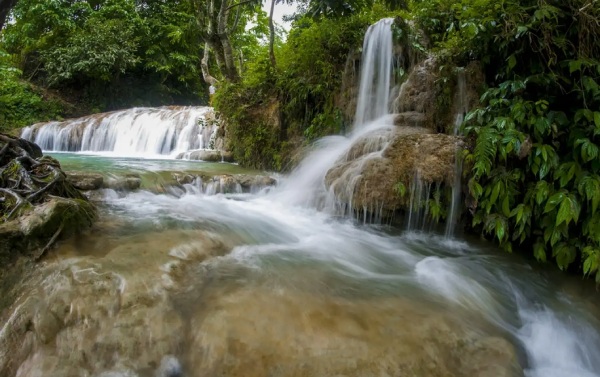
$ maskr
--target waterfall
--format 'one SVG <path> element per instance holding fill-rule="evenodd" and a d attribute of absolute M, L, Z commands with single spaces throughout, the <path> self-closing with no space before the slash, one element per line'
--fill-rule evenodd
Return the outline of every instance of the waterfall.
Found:
<path fill-rule="evenodd" d="M 332 136 L 322 138 L 313 145 L 314 150 L 305 158 L 282 186 L 279 193 L 283 201 L 314 207 L 337 215 L 361 217 L 366 220 L 367 213 L 374 209 L 365 209 L 363 213 L 355 213 L 352 209 L 352 197 L 355 186 L 361 184 L 360 166 L 356 166 L 356 174 L 352 178 L 353 186 L 347 188 L 348 198 L 339 199 L 325 186 L 325 178 L 329 170 L 341 161 L 348 160 L 352 145 L 363 138 L 371 139 L 372 143 L 367 140 L 362 152 L 366 159 L 380 156 L 389 139 L 381 140 L 377 133 L 390 133 L 394 128 L 393 118 L 390 114 L 390 94 L 392 83 L 392 72 L 394 60 L 391 25 L 395 21 L 391 18 L 385 18 L 370 26 L 365 35 L 361 60 L 359 91 L 353 132 L 346 137 Z"/>
<path fill-rule="evenodd" d="M 361 64 L 360 84 L 355 117 L 355 127 L 359 127 L 369 122 L 382 117 L 390 113 L 390 94 L 392 83 L 393 64 L 394 60 L 393 47 L 393 37 L 391 25 L 395 22 L 393 18 L 385 18 L 375 24 L 370 26 L 365 35 Z"/>
<path fill-rule="evenodd" d="M 461 191 L 461 182 L 463 162 L 460 154 L 460 150 L 457 149 L 455 161 L 454 181 L 452 188 L 452 195 L 450 209 L 447 217 L 445 234 L 446 238 L 451 238 L 454 234 L 459 215 L 462 189 Z M 463 123 L 465 114 L 469 111 L 468 106 L 468 102 L 466 96 L 466 78 L 464 70 L 460 69 L 457 74 L 457 88 L 455 102 L 455 119 L 453 131 L 453 136 L 459 136 L 460 132 L 460 127 Z"/>
<path fill-rule="evenodd" d="M 213 110 L 209 107 L 162 107 L 160 108 L 136 108 L 114 112 L 97 114 L 75 119 L 36 124 L 25 128 L 22 132 L 21 137 L 37 144 L 45 151 L 62 152 L 107 152 L 117 156 L 153 157 L 162 156 L 175 156 L 180 153 L 198 149 L 212 149 L 218 126 L 207 122 L 207 117 Z"/>

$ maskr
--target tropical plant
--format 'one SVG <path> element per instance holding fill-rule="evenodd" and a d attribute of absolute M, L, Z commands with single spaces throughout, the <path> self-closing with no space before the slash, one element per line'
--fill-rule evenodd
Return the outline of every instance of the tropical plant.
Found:
<path fill-rule="evenodd" d="M 600 282 L 599 262 L 600 254 L 600 162 L 598 158 L 600 141 L 600 45 L 596 42 L 600 36 L 600 6 L 593 0 L 495 2 L 482 0 L 464 0 L 452 2 L 418 2 L 418 20 L 434 41 L 441 55 L 458 62 L 470 59 L 479 59 L 486 65 L 489 87 L 481 98 L 481 107 L 472 111 L 466 118 L 465 134 L 473 141 L 473 149 L 466 152 L 466 162 L 472 166 L 468 187 L 477 204 L 473 217 L 473 226 L 496 239 L 509 252 L 517 247 L 527 249 L 540 261 L 554 259 L 561 269 L 581 270 Z"/>

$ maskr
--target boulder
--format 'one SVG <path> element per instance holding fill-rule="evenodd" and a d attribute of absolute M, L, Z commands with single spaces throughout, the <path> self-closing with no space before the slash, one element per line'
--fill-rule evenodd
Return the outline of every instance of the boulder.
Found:
<path fill-rule="evenodd" d="M 36 258 L 48 244 L 53 241 L 55 236 L 65 237 L 78 232 L 90 226 L 95 214 L 95 207 L 86 200 L 62 198 L 53 196 L 41 204 L 32 207 L 17 218 L 0 224 L 0 266 L 8 262 L 14 260 L 17 255 L 16 250 L 21 254 L 26 254 L 32 250 L 37 250 Z"/>
<path fill-rule="evenodd" d="M 175 158 L 180 159 L 197 161 L 216 162 L 233 162 L 233 156 L 231 152 L 216 150 L 206 150 L 197 150 L 181 153 Z"/>
<path fill-rule="evenodd" d="M 277 180 L 269 176 L 257 175 L 239 174 L 234 176 L 237 181 L 245 192 L 254 192 L 263 189 L 263 188 L 273 186 L 277 184 Z"/>
<path fill-rule="evenodd" d="M 89 172 L 67 171 L 65 173 L 69 182 L 78 189 L 83 190 L 96 190 L 102 188 L 104 182 L 104 178 L 101 174 L 97 173 Z"/>
<path fill-rule="evenodd" d="M 430 57 L 414 67 L 409 74 L 408 78 L 401 86 L 398 97 L 395 101 L 394 105 L 397 113 L 410 112 L 415 112 L 425 114 L 433 114 L 433 110 L 435 106 L 436 94 L 434 90 L 437 77 L 438 68 L 438 64 L 435 58 Z"/>
<path fill-rule="evenodd" d="M 139 189 L 141 186 L 142 181 L 139 175 L 130 174 L 123 177 L 115 177 L 107 179 L 104 182 L 103 188 L 107 188 L 119 191 L 133 191 Z"/>
<path fill-rule="evenodd" d="M 353 210 L 373 212 L 379 211 L 389 215 L 395 210 L 407 207 L 409 197 L 400 195 L 395 187 L 399 183 L 409 186 L 417 173 L 423 182 L 432 183 L 436 182 L 452 184 L 453 180 L 455 157 L 460 138 L 443 134 L 434 134 L 424 128 L 408 127 L 395 127 L 384 147 L 378 154 L 367 146 L 373 143 L 374 134 L 367 135 L 352 146 L 346 156 L 328 171 L 325 180 L 326 185 L 333 193 L 338 201 L 352 205 Z"/>
<path fill-rule="evenodd" d="M 39 147 L 31 142 L 4 134 L 0 134 L 0 266 L 4 267 L 9 266 L 21 256 L 33 256 L 37 260 L 57 239 L 77 232 L 90 225 L 95 215 L 95 208 L 73 185 L 67 178 L 58 161 L 48 156 L 43 156 Z M 5 271 L 0 270 L 0 279 Z"/>

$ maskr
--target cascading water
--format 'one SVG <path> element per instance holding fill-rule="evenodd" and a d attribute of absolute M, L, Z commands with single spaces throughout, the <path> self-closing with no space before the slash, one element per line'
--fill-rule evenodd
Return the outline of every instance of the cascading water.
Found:
<path fill-rule="evenodd" d="M 392 76 L 394 58 L 393 49 L 393 35 L 391 27 L 394 21 L 394 18 L 386 18 L 369 27 L 364 39 L 361 66 L 360 82 L 355 119 L 355 128 L 364 125 L 377 119 L 385 116 L 390 113 L 390 92 L 392 88 Z"/>
<path fill-rule="evenodd" d="M 459 148 L 456 154 L 455 160 L 454 183 L 453 181 L 451 203 L 448 215 L 446 221 L 446 227 L 445 236 L 449 238 L 453 237 L 458 220 L 461 202 L 461 196 L 462 190 L 461 186 L 462 178 L 462 169 L 463 163 Z M 464 116 L 469 111 L 467 98 L 466 97 L 466 78 L 464 69 L 460 69 L 457 74 L 457 89 L 455 97 L 455 119 L 453 131 L 453 135 L 457 137 L 460 133 L 460 128 L 464 120 Z"/>
<path fill-rule="evenodd" d="M 63 152 L 106 152 L 116 156 L 154 157 L 161 156 L 175 156 L 180 153 L 198 149 L 211 149 L 216 133 L 217 125 L 206 125 L 206 115 L 213 110 L 209 107 L 165 107 L 163 108 L 136 108 L 108 113 L 98 114 L 76 119 L 59 122 L 42 123 L 27 127 L 22 132 L 22 137 L 39 145 L 44 151 Z"/>
<path fill-rule="evenodd" d="M 278 193 L 289 202 L 312 206 L 338 215 L 349 216 L 354 215 L 351 204 L 355 185 L 360 184 L 360 176 L 357 172 L 352 180 L 354 184 L 346 188 L 349 198 L 342 203 L 325 184 L 325 176 L 334 165 L 344 159 L 355 142 L 371 134 L 384 132 L 394 129 L 393 118 L 390 114 L 390 93 L 392 86 L 392 74 L 394 61 L 392 25 L 394 18 L 385 18 L 369 27 L 365 36 L 361 61 L 360 82 L 353 131 L 346 137 L 336 136 L 323 138 L 314 145 L 311 153 L 298 167 Z M 380 156 L 387 143 L 387 139 L 383 139 L 376 135 L 373 142 L 367 142 L 361 152 L 366 156 L 363 160 Z M 369 209 L 364 209 L 363 217 L 367 215 Z M 356 172 L 361 169 L 357 165 Z"/>

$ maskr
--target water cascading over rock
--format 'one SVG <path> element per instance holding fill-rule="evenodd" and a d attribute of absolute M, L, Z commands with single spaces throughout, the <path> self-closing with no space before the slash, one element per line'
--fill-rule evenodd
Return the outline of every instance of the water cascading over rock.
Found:
<path fill-rule="evenodd" d="M 97 114 L 70 120 L 41 123 L 23 129 L 21 136 L 25 139 L 37 143 L 44 151 L 65 152 L 103 152 L 119 156 L 189 158 L 221 160 L 222 156 L 218 153 L 203 152 L 193 153 L 198 150 L 223 150 L 223 142 L 219 134 L 220 126 L 211 107 L 163 107 L 161 108 L 136 108 L 114 112 Z"/>
<path fill-rule="evenodd" d="M 366 33 L 361 61 L 360 83 L 353 134 L 344 142 L 337 143 L 336 156 L 329 156 L 330 165 L 324 170 L 324 193 L 317 195 L 317 204 L 339 215 L 350 216 L 366 222 L 380 222 L 391 216 L 397 209 L 406 209 L 409 217 L 419 217 L 410 213 L 415 205 L 422 202 L 427 207 L 430 197 L 417 202 L 412 191 L 415 187 L 450 185 L 454 182 L 454 163 L 459 137 L 436 133 L 432 124 L 435 102 L 435 85 L 437 65 L 434 58 L 413 59 L 417 54 L 407 52 L 411 46 L 394 46 L 392 29 L 394 22 L 398 22 L 397 27 L 410 28 L 407 23 L 387 18 L 372 25 Z M 394 70 L 407 72 L 408 76 L 401 86 L 395 90 Z M 423 182 L 412 185 L 415 175 Z M 405 59 L 397 54 L 408 54 L 412 59 Z M 432 194 L 433 190 L 420 190 L 424 194 Z M 395 99 L 391 93 L 399 93 Z M 393 115 L 392 108 L 397 112 Z"/>

